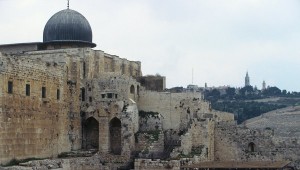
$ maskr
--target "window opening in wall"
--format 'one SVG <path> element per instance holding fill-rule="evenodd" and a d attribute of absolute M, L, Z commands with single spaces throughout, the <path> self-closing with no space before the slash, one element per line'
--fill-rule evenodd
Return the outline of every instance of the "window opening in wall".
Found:
<path fill-rule="evenodd" d="M 252 142 L 251 141 L 248 145 L 248 149 L 250 152 L 254 152 L 255 150 L 255 144 Z"/>
<path fill-rule="evenodd" d="M 13 92 L 13 82 L 12 81 L 8 81 L 8 93 L 12 94 Z"/>
<path fill-rule="evenodd" d="M 30 96 L 30 84 L 26 84 L 26 96 Z"/>
<path fill-rule="evenodd" d="M 112 93 L 108 93 L 107 96 L 108 98 L 112 98 L 113 96 L 113 94 Z"/>
<path fill-rule="evenodd" d="M 134 86 L 135 85 L 131 85 L 130 89 L 130 93 L 133 94 L 134 94 L 135 91 Z"/>
<path fill-rule="evenodd" d="M 104 98 L 105 98 L 105 94 L 101 94 L 101 97 Z"/>
<path fill-rule="evenodd" d="M 85 101 L 85 88 L 81 88 L 81 101 Z"/>
<path fill-rule="evenodd" d="M 115 94 L 115 99 L 119 98 L 118 97 L 118 94 Z"/>
<path fill-rule="evenodd" d="M 124 62 L 121 66 L 122 75 L 123 74 L 125 74 L 125 66 Z"/>
<path fill-rule="evenodd" d="M 92 97 L 89 97 L 89 102 L 92 102 Z"/>
<path fill-rule="evenodd" d="M 105 62 L 105 72 L 108 72 L 109 70 L 109 66 L 107 62 Z"/>
<path fill-rule="evenodd" d="M 46 98 L 46 87 L 42 87 L 42 98 Z"/>
<path fill-rule="evenodd" d="M 87 63 L 83 62 L 83 78 L 87 77 L 86 76 L 86 64 Z"/>
<path fill-rule="evenodd" d="M 57 100 L 60 100 L 60 91 L 61 90 L 57 89 Z"/>
<path fill-rule="evenodd" d="M 90 87 L 87 89 L 90 91 L 93 89 Z"/>

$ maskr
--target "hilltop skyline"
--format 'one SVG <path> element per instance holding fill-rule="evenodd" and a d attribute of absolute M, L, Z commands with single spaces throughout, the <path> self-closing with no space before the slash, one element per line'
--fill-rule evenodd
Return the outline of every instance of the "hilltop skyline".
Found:
<path fill-rule="evenodd" d="M 140 1 L 136 0 L 111 2 L 107 0 L 82 2 L 78 0 L 71 0 L 70 8 L 82 13 L 89 21 L 93 30 L 94 40 L 97 45 L 97 49 L 131 60 L 137 60 L 142 62 L 142 70 L 144 75 L 159 74 L 167 77 L 167 87 L 186 86 L 192 83 L 192 68 L 193 70 L 193 83 L 202 87 L 206 83 L 210 86 L 218 86 L 229 85 L 233 87 L 242 87 L 244 83 L 244 78 L 247 70 L 251 79 L 251 85 L 256 86 L 260 89 L 264 80 L 270 86 L 275 86 L 288 91 L 300 91 L 300 79 L 297 78 L 300 72 L 298 68 L 300 61 L 298 45 L 300 41 L 299 1 L 294 0 L 290 1 L 268 0 L 263 1 L 255 0 L 236 1 L 230 0 L 225 2 L 216 0 L 209 1 L 199 0 L 184 1 L 178 0 L 157 1 Z M 26 1 L 16 0 L 0 0 L 0 7 L 2 24 L 0 28 L 0 44 L 35 42 L 41 42 L 44 26 L 52 14 L 67 7 L 67 1 L 56 0 L 46 1 L 30 0 Z"/>

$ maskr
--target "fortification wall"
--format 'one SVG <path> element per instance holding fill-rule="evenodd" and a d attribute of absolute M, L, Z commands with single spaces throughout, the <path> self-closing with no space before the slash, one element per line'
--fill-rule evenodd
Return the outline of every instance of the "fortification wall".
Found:
<path fill-rule="evenodd" d="M 68 115 L 67 94 L 68 90 L 65 77 L 64 66 L 58 65 L 50 65 L 40 60 L 33 60 L 24 58 L 17 56 L 4 56 L 0 54 L 0 115 L 0 164 L 4 164 L 13 159 L 22 159 L 30 157 L 41 158 L 56 156 L 61 152 L 71 150 L 68 132 Z M 44 88 L 44 97 L 42 92 Z"/>
<path fill-rule="evenodd" d="M 232 113 L 217 111 L 216 110 L 212 110 L 212 112 L 215 116 L 216 114 L 215 119 L 218 123 L 219 122 L 226 121 L 224 122 L 229 122 L 234 121 L 234 114 Z"/>
<path fill-rule="evenodd" d="M 195 118 L 191 123 L 189 128 L 188 128 L 186 133 L 180 137 L 181 141 L 181 146 L 174 149 L 170 157 L 177 158 L 183 155 L 183 156 L 188 157 L 198 156 L 198 158 L 202 161 L 210 161 L 214 159 L 214 132 L 215 122 L 211 120 L 208 119 L 199 121 Z"/>
<path fill-rule="evenodd" d="M 116 75 L 123 75 L 129 77 L 138 78 L 136 77 L 142 76 L 141 67 L 141 62 L 137 61 L 130 61 L 126 59 L 113 55 L 111 55 L 99 50 L 95 50 L 88 48 L 69 48 L 71 49 L 66 49 L 48 50 L 27 52 L 23 55 L 33 59 L 37 59 L 39 58 L 45 61 L 66 62 L 66 57 L 75 59 L 80 61 L 78 67 L 80 71 L 80 78 L 83 79 L 101 78 L 103 74 L 107 74 L 112 73 Z"/>
<path fill-rule="evenodd" d="M 215 130 L 215 159 L 223 161 L 231 161 L 235 160 L 242 161 L 275 161 L 290 160 L 292 161 L 299 160 L 299 143 L 297 139 L 292 136 L 283 138 L 279 136 L 274 135 L 276 130 L 272 129 L 250 129 L 234 125 L 226 124 L 219 124 Z"/>
<path fill-rule="evenodd" d="M 115 55 L 111 55 L 103 52 L 104 51 L 94 51 L 94 57 L 95 55 L 97 59 L 96 61 L 90 64 L 94 64 L 94 66 L 93 67 L 97 70 L 93 72 L 96 74 L 98 69 L 100 74 L 111 73 L 115 73 L 120 75 L 131 76 L 135 78 L 142 76 L 141 69 L 141 62 L 137 61 L 130 61 L 126 59 L 122 58 L 119 58 L 119 57 Z"/>
<path fill-rule="evenodd" d="M 174 129 L 175 129 L 179 130 L 181 121 L 181 116 L 182 112 L 183 112 L 187 113 L 188 108 L 184 107 L 179 107 L 182 106 L 181 101 L 185 100 L 189 100 L 198 99 L 202 96 L 198 93 L 175 93 L 161 92 L 145 91 L 141 91 L 139 97 L 138 105 L 140 110 L 148 112 L 156 112 L 162 114 L 163 130 Z"/>
<path fill-rule="evenodd" d="M 0 52 L 7 54 L 10 54 L 23 53 L 27 51 L 34 51 L 38 50 L 38 47 L 40 43 L 36 42 L 38 43 L 28 43 L 12 44 L 0 45 Z"/>
<path fill-rule="evenodd" d="M 155 76 L 147 76 L 139 77 L 138 80 L 141 84 L 146 90 L 155 91 L 164 91 L 166 88 L 166 77 L 161 76 L 157 75 Z"/>

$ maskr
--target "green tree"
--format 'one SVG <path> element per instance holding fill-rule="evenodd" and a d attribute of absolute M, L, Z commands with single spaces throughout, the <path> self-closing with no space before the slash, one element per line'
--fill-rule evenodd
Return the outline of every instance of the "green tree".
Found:
<path fill-rule="evenodd" d="M 274 86 L 275 87 L 270 87 L 263 91 L 264 94 L 268 96 L 274 96 L 281 95 L 281 90 L 278 88 Z"/>
<path fill-rule="evenodd" d="M 230 97 L 233 97 L 235 94 L 235 88 L 230 87 L 226 89 L 226 95 Z"/>

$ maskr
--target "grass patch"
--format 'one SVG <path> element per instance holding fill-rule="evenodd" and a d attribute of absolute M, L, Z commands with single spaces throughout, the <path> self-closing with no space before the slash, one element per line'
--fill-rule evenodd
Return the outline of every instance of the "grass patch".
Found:
<path fill-rule="evenodd" d="M 151 142 L 158 141 L 159 137 L 159 135 L 161 132 L 161 130 L 155 130 L 153 131 L 140 131 L 135 134 L 136 142 L 138 141 L 138 135 L 143 134 L 145 135 L 145 138 Z"/>

